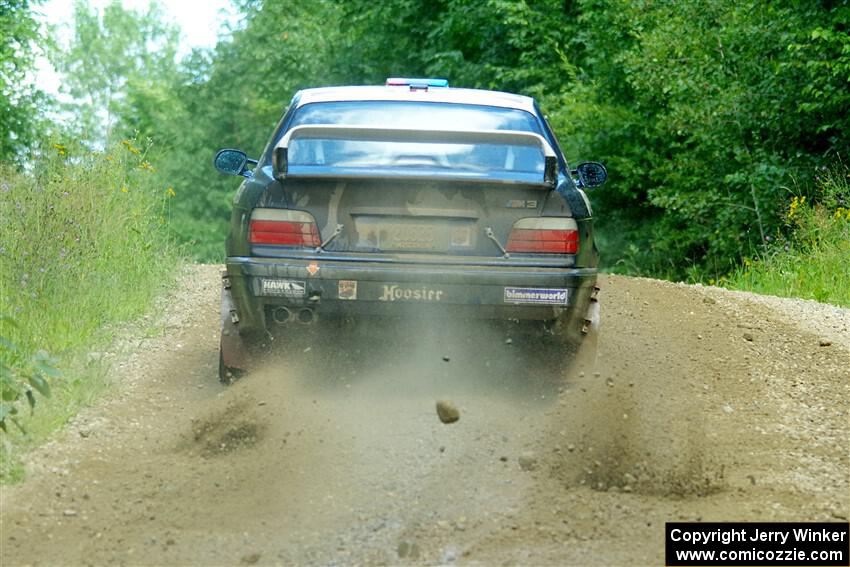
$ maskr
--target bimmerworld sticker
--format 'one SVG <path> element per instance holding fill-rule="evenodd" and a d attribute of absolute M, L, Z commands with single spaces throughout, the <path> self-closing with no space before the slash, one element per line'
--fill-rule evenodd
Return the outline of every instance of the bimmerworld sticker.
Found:
<path fill-rule="evenodd" d="M 294 298 L 300 298 L 305 296 L 306 287 L 304 281 L 299 281 L 276 279 L 263 278 L 261 281 L 262 295 L 271 296 L 280 296 Z"/>
<path fill-rule="evenodd" d="M 506 287 L 504 290 L 504 300 L 506 303 L 523 304 L 539 304 L 562 305 L 567 305 L 569 298 L 569 289 L 543 288 L 528 288 Z"/>

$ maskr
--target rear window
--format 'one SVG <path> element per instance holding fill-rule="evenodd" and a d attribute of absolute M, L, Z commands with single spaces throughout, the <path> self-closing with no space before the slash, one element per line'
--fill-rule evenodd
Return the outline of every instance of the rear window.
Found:
<path fill-rule="evenodd" d="M 393 101 L 347 101 L 308 104 L 298 109 L 290 126 L 324 124 L 385 127 L 418 129 L 455 130 L 511 130 L 524 131 L 542 134 L 539 123 L 533 115 L 521 110 L 479 105 L 421 102 Z"/>
<path fill-rule="evenodd" d="M 463 144 L 439 142 L 433 143 L 389 141 L 354 141 L 316 138 L 293 140 L 289 146 L 289 166 L 311 166 L 366 169 L 376 168 L 389 169 L 435 169 L 479 172 L 497 176 L 502 173 L 537 174 L 542 175 L 544 167 L 544 156 L 541 148 L 517 144 Z"/>
<path fill-rule="evenodd" d="M 521 175 L 543 175 L 544 157 L 540 148 L 520 144 L 500 143 L 461 144 L 444 142 L 336 140 L 312 137 L 291 141 L 289 148 L 289 165 L 294 166 L 343 169 L 353 171 L 374 168 L 386 169 L 464 171 L 500 177 Z M 289 128 L 305 125 L 330 125 L 365 126 L 419 130 L 505 130 L 541 133 L 539 123 L 533 115 L 521 110 L 477 105 L 419 102 L 379 101 L 345 101 L 308 104 L 298 109 Z"/>

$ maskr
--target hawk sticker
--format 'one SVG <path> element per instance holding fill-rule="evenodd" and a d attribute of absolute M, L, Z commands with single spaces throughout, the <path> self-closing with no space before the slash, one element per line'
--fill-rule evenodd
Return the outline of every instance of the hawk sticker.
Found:
<path fill-rule="evenodd" d="M 292 298 L 303 298 L 306 293 L 306 285 L 304 281 L 285 280 L 281 279 L 261 278 L 261 294 L 265 296 L 276 296 Z"/>

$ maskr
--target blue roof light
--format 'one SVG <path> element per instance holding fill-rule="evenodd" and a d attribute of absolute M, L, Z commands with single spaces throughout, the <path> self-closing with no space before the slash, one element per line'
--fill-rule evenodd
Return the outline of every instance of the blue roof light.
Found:
<path fill-rule="evenodd" d="M 387 78 L 386 82 L 386 86 L 408 86 L 412 88 L 421 88 L 438 87 L 445 88 L 449 87 L 448 79 L 432 78 Z"/>

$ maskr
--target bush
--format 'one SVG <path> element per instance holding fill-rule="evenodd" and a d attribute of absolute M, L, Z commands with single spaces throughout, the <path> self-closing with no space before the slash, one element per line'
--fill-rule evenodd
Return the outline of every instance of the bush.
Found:
<path fill-rule="evenodd" d="M 49 379 L 59 377 L 59 371 L 53 366 L 54 362 L 45 351 L 40 351 L 29 357 L 23 356 L 17 345 L 0 334 L 0 348 L 4 356 L 0 356 L 0 430 L 8 432 L 7 420 L 11 421 L 24 434 L 25 430 L 20 421 L 19 403 L 25 398 L 32 412 L 36 404 L 35 391 L 48 399 L 51 395 Z M 5 316 L 0 316 L 4 328 L 14 328 L 18 326 L 12 318 Z"/>
<path fill-rule="evenodd" d="M 787 206 L 785 219 L 788 235 L 778 237 L 765 254 L 755 260 L 745 259 L 743 264 L 726 283 L 728 287 L 787 297 L 800 297 L 850 307 L 850 170 L 845 166 L 838 166 L 831 169 L 822 169 L 815 178 L 814 190 L 806 194 L 793 195 Z"/>
<path fill-rule="evenodd" d="M 4 415 L 11 415 L 13 405 L 26 399 L 32 407 L 36 401 L 32 391 L 49 394 L 48 377 L 58 375 L 46 352 L 58 357 L 58 367 L 66 366 L 76 353 L 90 346 L 104 325 L 131 318 L 143 312 L 154 295 L 169 281 L 178 253 L 168 236 L 169 201 L 175 191 L 157 181 L 154 166 L 148 161 L 149 147 L 139 147 L 134 140 L 126 140 L 102 152 L 55 143 L 33 158 L 29 171 L 0 164 L 0 260 L 3 266 L 0 277 L 0 366 Z"/>

